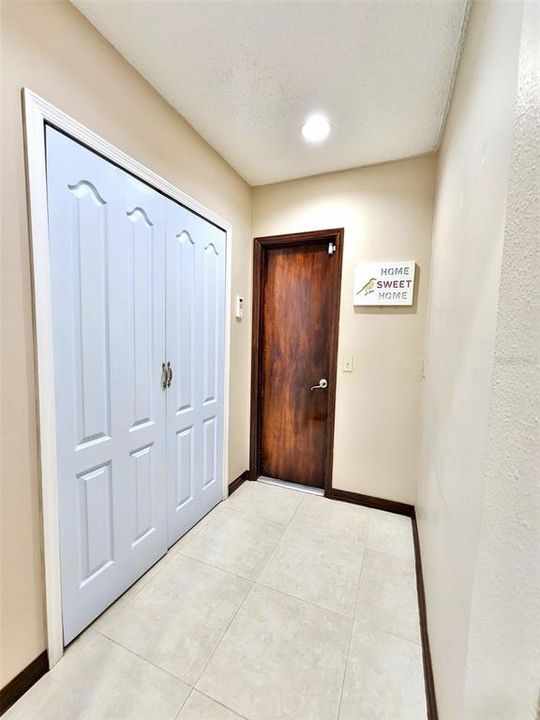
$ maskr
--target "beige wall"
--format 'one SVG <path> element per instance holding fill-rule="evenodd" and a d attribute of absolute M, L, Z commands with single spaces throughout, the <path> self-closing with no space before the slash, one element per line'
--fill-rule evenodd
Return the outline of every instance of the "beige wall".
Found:
<path fill-rule="evenodd" d="M 469 720 L 506 720 L 510 718 L 537 718 L 540 693 L 540 434 L 540 176 L 540 137 L 537 129 L 540 112 L 540 56 L 538 52 L 540 5 L 529 1 L 524 7 L 519 63 L 517 98 L 514 114 L 514 133 L 508 192 L 494 359 L 486 462 L 483 475 L 483 489 L 477 562 L 470 619 L 464 716 Z"/>
<path fill-rule="evenodd" d="M 345 227 L 339 340 L 333 484 L 336 488 L 409 503 L 414 502 L 419 446 L 419 422 L 423 343 L 428 291 L 435 170 L 436 160 L 430 156 L 335 173 L 255 188 L 253 194 L 253 231 L 258 236 L 337 227 Z M 416 260 L 419 278 L 416 302 L 413 308 L 364 308 L 355 310 L 352 305 L 354 264 L 371 260 Z M 354 370 L 352 374 L 342 372 L 343 356 L 354 355 Z"/>
<path fill-rule="evenodd" d="M 38 471 L 30 271 L 26 208 L 20 88 L 27 86 L 233 223 L 233 291 L 245 294 L 249 318 L 250 307 L 251 189 L 82 17 L 68 2 L 2 2 L 2 187 L 1 338 L 0 355 L 2 367 L 1 408 L 1 568 L 0 687 L 6 683 L 45 648 L 45 636 Z M 230 479 L 234 478 L 248 467 L 250 323 L 232 322 Z"/>
<path fill-rule="evenodd" d="M 433 665 L 441 720 L 462 720 L 471 715 L 464 703 L 473 588 L 479 577 L 478 554 L 479 540 L 498 552 L 489 528 L 481 529 L 481 517 L 487 511 L 493 522 L 497 516 L 483 502 L 483 480 L 488 449 L 488 424 L 492 394 L 492 376 L 514 114 L 522 3 L 478 2 L 473 4 L 454 94 L 440 154 L 432 256 L 430 307 L 426 353 L 427 363 L 423 413 L 423 461 L 417 497 L 417 506 Z M 511 691 L 502 672 L 497 689 L 487 686 L 479 666 L 488 667 L 492 658 L 484 653 L 469 684 L 476 703 L 493 689 L 489 712 L 477 704 L 475 718 L 524 718 L 529 716 L 505 711 L 503 701 Z M 482 631 L 499 638 L 513 613 L 521 613 L 518 599 L 506 608 L 501 601 Z M 502 453 L 499 462 L 509 451 L 504 423 L 511 412 L 509 403 L 511 388 L 502 388 L 496 439 Z M 497 501 L 518 504 L 513 462 L 509 457 L 497 480 L 509 487 Z M 524 256 L 515 248 L 508 260 L 519 266 Z M 500 380 L 508 379 L 503 364 L 499 369 Z M 499 546 L 516 541 L 517 535 L 504 539 Z M 519 655 L 518 645 L 511 642 L 516 660 Z M 503 506 L 498 508 L 499 518 L 504 517 Z"/>

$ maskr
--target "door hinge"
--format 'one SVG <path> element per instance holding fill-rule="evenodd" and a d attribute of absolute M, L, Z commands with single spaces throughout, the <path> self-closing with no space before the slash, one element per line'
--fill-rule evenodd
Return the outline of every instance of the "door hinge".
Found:
<path fill-rule="evenodd" d="M 336 247 L 335 243 L 330 242 L 328 245 L 328 255 L 332 255 L 335 253 L 336 249 Z"/>

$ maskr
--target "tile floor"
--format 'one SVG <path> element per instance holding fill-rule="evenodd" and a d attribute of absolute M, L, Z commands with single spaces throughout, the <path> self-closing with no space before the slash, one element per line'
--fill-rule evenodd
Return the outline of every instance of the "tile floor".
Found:
<path fill-rule="evenodd" d="M 121 720 L 276 720 L 426 720 L 426 711 L 417 606 L 411 524 L 407 518 L 260 483 L 246 483 L 230 498 L 218 506 L 170 550 L 168 554 L 70 646 L 61 662 L 43 678 L 5 715 L 6 720 Z"/>

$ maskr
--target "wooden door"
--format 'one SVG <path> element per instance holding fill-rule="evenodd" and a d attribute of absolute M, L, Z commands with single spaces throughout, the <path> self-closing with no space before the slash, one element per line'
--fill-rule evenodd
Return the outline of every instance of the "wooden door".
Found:
<path fill-rule="evenodd" d="M 256 239 L 255 257 L 254 374 L 255 438 L 252 434 L 252 477 L 260 475 L 329 490 L 331 485 L 337 342 L 342 246 L 342 230 L 317 232 Z"/>

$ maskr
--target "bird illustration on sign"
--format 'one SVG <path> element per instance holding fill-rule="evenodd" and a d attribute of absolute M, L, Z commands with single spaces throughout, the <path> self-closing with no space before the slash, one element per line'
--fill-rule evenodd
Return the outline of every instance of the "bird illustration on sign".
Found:
<path fill-rule="evenodd" d="M 376 287 L 376 277 L 371 277 L 364 285 L 361 289 L 356 292 L 356 295 L 362 295 L 360 294 L 368 295 L 374 291 Z"/>

